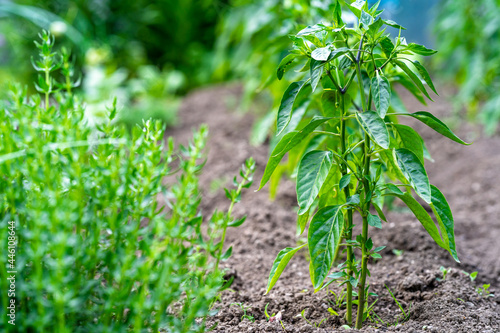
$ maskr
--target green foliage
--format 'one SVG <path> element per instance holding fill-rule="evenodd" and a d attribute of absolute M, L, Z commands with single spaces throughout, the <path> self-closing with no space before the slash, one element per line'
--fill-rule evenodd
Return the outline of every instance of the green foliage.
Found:
<path fill-rule="evenodd" d="M 457 143 L 467 144 L 453 133 L 444 123 L 428 112 L 402 113 L 394 87 L 399 82 L 419 100 L 432 99 L 427 89 L 436 90 L 423 65 L 412 60 L 413 55 L 431 55 L 436 52 L 418 44 L 407 44 L 401 33 L 402 28 L 395 22 L 381 20 L 377 3 L 370 8 L 365 0 L 347 4 L 352 15 L 358 19 L 355 24 L 344 23 L 341 13 L 342 1 L 335 1 L 335 12 L 333 24 L 320 23 L 304 28 L 291 37 L 294 46 L 290 53 L 297 64 L 303 68 L 297 80 L 286 89 L 277 113 L 278 132 L 275 145 L 261 181 L 260 188 L 270 181 L 272 186 L 281 176 L 281 161 L 288 152 L 286 165 L 297 176 L 298 224 L 301 233 L 307 229 L 307 246 L 309 251 L 311 280 L 315 291 L 323 289 L 335 280 L 346 287 L 347 324 L 352 325 L 352 304 L 358 304 L 356 328 L 361 328 L 363 321 L 369 317 L 375 303 L 369 305 L 368 262 L 371 258 L 380 260 L 383 246 L 375 247 L 368 235 L 369 227 L 383 228 L 385 197 L 399 198 L 407 205 L 438 245 L 448 251 L 458 261 L 454 237 L 454 223 L 450 208 L 442 192 L 430 183 L 424 165 L 424 157 L 430 158 L 420 135 L 411 127 L 398 124 L 398 116 L 409 116 L 417 119 Z M 270 272 L 267 291 L 271 289 L 299 247 L 282 249 Z M 358 211 L 363 221 L 361 234 L 353 237 L 353 215 Z M 344 247 L 348 259 L 338 266 L 341 271 L 329 274 L 340 251 Z M 277 73 L 279 79 L 288 70 L 291 57 L 286 55 Z M 384 33 L 386 25 L 400 28 L 400 35 L 394 39 Z M 438 223 L 434 222 L 427 209 L 416 200 L 412 190 L 431 208 Z M 372 205 L 377 213 L 372 214 Z M 352 290 L 358 286 L 358 293 Z"/>
<path fill-rule="evenodd" d="M 288 47 L 291 38 L 297 43 L 305 43 L 303 38 L 295 38 L 294 32 L 306 27 L 309 22 L 325 18 L 329 19 L 334 8 L 335 2 L 330 0 L 324 1 L 294 0 L 290 1 L 272 0 L 232 0 L 232 8 L 228 9 L 218 27 L 218 36 L 215 46 L 213 62 L 213 80 L 226 80 L 231 77 L 243 80 L 244 84 L 244 96 L 242 104 L 245 109 L 257 96 L 262 97 L 258 100 L 264 103 L 266 109 L 271 105 L 274 112 L 278 112 L 279 101 L 288 83 L 296 78 L 295 72 L 290 69 L 297 69 L 297 54 L 286 55 L 285 51 Z M 266 139 L 271 128 L 275 123 L 265 116 L 255 127 L 252 136 L 252 143 L 259 144 Z M 276 73 L 280 80 L 275 79 Z"/>
<path fill-rule="evenodd" d="M 115 103 L 98 122 L 91 122 L 85 115 L 83 103 L 72 91 L 73 70 L 65 55 L 61 59 L 52 51 L 53 39 L 44 32 L 39 45 L 40 59 L 33 63 L 41 74 L 38 83 L 39 94 L 28 96 L 27 89 L 13 84 L 8 102 L 1 112 L 0 133 L 0 236 L 2 240 L 0 263 L 1 276 L 6 277 L 8 271 L 15 271 L 16 326 L 8 325 L 7 304 L 11 301 L 7 293 L 2 293 L 1 327 L 8 332 L 157 332 L 161 329 L 171 332 L 200 332 L 204 330 L 204 318 L 214 312 L 210 309 L 224 285 L 223 273 L 216 264 L 222 256 L 225 229 L 234 218 L 231 214 L 234 199 L 228 212 L 216 213 L 207 222 L 200 213 L 201 194 L 197 180 L 204 164 L 207 129 L 205 125 L 195 132 L 189 145 L 176 150 L 172 139 L 165 140 L 164 124 L 148 120 L 130 130 L 116 121 L 117 111 Z M 243 179 L 236 182 L 238 199 L 242 188 L 250 185 L 254 162 L 248 160 L 241 173 Z M 7 242 L 10 236 L 16 240 L 16 253 L 9 256 Z M 9 280 L 2 278 L 0 284 L 2 290 L 9 290 Z M 61 68 L 63 80 L 59 82 L 57 69 Z M 232 251 L 226 251 L 226 260 Z"/>
<path fill-rule="evenodd" d="M 0 5 L 0 15 L 3 19 L 3 26 L 12 31 L 6 35 L 8 44 L 15 49 L 10 60 L 15 64 L 26 66 L 19 59 L 24 59 L 30 54 L 32 37 L 40 29 L 48 30 L 58 36 L 81 56 L 86 54 L 87 59 L 99 57 L 103 52 L 115 68 L 125 68 L 133 73 L 142 65 L 151 64 L 161 67 L 168 65 L 186 74 L 189 82 L 184 88 L 188 88 L 206 81 L 210 73 L 203 68 L 209 68 L 209 59 L 207 55 L 212 48 L 216 37 L 215 30 L 220 11 L 228 1 L 222 0 L 153 0 L 96 1 L 74 0 L 58 0 L 44 1 L 24 0 L 13 2 L 7 2 Z M 16 54 L 24 56 L 16 59 Z"/>
<path fill-rule="evenodd" d="M 436 68 L 448 77 L 450 81 L 459 85 L 459 91 L 454 99 L 456 106 L 461 108 L 464 104 L 469 109 L 469 119 L 474 121 L 478 118 L 484 126 L 486 134 L 494 134 L 500 120 L 500 71 L 500 37 L 500 25 L 497 20 L 500 15 L 500 2 L 496 0 L 480 0 L 476 1 L 458 0 L 446 0 L 440 2 L 434 26 L 434 32 L 436 36 L 436 44 L 440 51 L 437 55 L 435 63 Z"/>
<path fill-rule="evenodd" d="M 169 127 L 177 123 L 177 112 L 180 102 L 176 94 L 184 83 L 184 75 L 176 70 L 169 71 L 165 70 L 161 71 L 153 65 L 145 65 L 138 68 L 135 74 L 132 78 L 124 67 L 110 73 L 104 65 L 99 64 L 94 66 L 89 65 L 85 67 L 86 74 L 81 93 L 85 97 L 87 106 L 86 111 L 90 117 L 99 118 L 105 115 L 106 107 L 116 98 L 119 111 L 117 117 L 129 127 L 141 124 L 143 119 L 159 119 Z"/>

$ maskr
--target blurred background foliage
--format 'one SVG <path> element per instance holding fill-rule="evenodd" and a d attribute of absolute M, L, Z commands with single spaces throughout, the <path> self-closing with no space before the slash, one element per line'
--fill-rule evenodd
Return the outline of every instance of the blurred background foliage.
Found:
<path fill-rule="evenodd" d="M 486 133 L 491 135 L 496 132 L 500 118 L 500 0 L 482 0 L 478 1 L 458 0 L 446 0 L 439 3 L 434 27 L 436 46 L 439 52 L 436 56 L 436 69 L 444 78 L 458 85 L 459 91 L 454 100 L 455 109 L 467 108 L 469 119 L 473 121 L 479 119 L 484 126 Z"/>
<path fill-rule="evenodd" d="M 293 43 L 287 35 L 323 18 L 330 18 L 334 0 L 131 0 L 120 1 L 102 0 L 51 0 L 47 1 L 23 0 L 0 0 L 0 85 L 12 79 L 27 83 L 33 79 L 34 73 L 24 60 L 32 55 L 32 41 L 41 28 L 48 29 L 58 38 L 57 44 L 69 47 L 80 61 L 76 65 L 84 71 L 84 80 L 80 92 L 86 95 L 90 110 L 100 110 L 116 95 L 122 109 L 121 118 L 131 123 L 150 117 L 163 119 L 167 124 L 174 124 L 180 96 L 199 86 L 220 82 L 235 81 L 243 83 L 244 96 L 240 109 L 247 109 L 251 105 L 262 116 L 256 126 L 252 140 L 256 145 L 266 139 L 263 129 L 272 128 L 274 121 L 271 110 L 276 109 L 282 93 L 296 73 L 292 71 L 281 82 L 276 79 L 276 67 Z M 456 110 L 462 111 L 466 106 L 471 120 L 482 119 L 488 133 L 494 133 L 500 114 L 500 97 L 495 93 L 499 90 L 500 0 L 455 1 L 409 0 L 381 0 L 385 18 L 394 20 L 419 33 L 406 36 L 409 42 L 413 41 L 433 46 L 439 50 L 432 75 L 436 79 L 458 85 L 459 97 L 454 99 Z"/>

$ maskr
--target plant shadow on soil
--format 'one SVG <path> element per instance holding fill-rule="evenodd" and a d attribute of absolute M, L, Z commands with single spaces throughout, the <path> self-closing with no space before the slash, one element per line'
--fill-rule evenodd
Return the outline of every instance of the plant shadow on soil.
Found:
<path fill-rule="evenodd" d="M 381 230 L 369 231 L 375 246 L 388 246 L 381 253 L 384 258 L 368 263 L 371 272 L 370 289 L 379 296 L 373 311 L 387 324 L 366 321 L 361 332 L 500 332 L 500 205 L 498 201 L 500 190 L 500 137 L 488 138 L 480 137 L 470 146 L 462 146 L 447 139 L 417 121 L 407 121 L 422 135 L 435 162 L 426 161 L 430 181 L 441 189 L 446 196 L 454 213 L 457 250 L 462 263 L 457 264 L 446 251 L 438 247 L 416 219 L 397 204 L 396 209 L 386 214 L 388 221 Z M 270 201 L 266 186 L 261 192 L 255 192 L 268 159 L 268 146 L 253 147 L 248 142 L 253 121 L 253 115 L 229 110 L 230 101 L 241 96 L 241 89 L 237 86 L 218 86 L 194 92 L 186 98 L 180 110 L 181 126 L 167 131 L 179 143 L 186 144 L 193 130 L 203 123 L 209 124 L 208 158 L 201 180 L 204 196 L 202 207 L 204 213 L 210 213 L 216 208 L 226 207 L 228 203 L 223 191 L 210 190 L 213 180 L 232 179 L 245 159 L 252 156 L 256 159 L 257 167 L 254 185 L 243 194 L 241 202 L 235 208 L 235 216 L 249 215 L 243 226 L 228 231 L 226 246 L 233 246 L 233 256 L 223 265 L 236 277 L 231 290 L 223 292 L 218 314 L 208 320 L 208 328 L 217 322 L 216 332 L 283 332 L 279 323 L 267 321 L 263 310 L 267 303 L 269 314 L 281 311 L 286 332 L 331 332 L 342 331 L 344 311 L 332 304 L 334 296 L 324 291 L 313 294 L 309 278 L 306 251 L 299 252 L 292 260 L 271 292 L 264 296 L 269 271 L 276 256 L 281 249 L 296 245 L 296 199 L 294 182 L 282 179 L 276 200 Z M 450 116 L 451 106 L 441 97 L 425 108 L 410 96 L 402 93 L 402 97 L 411 112 L 426 110 L 442 118 Z M 411 306 L 409 321 L 395 325 L 401 312 L 384 285 L 389 287 L 406 311 Z M 238 301 L 251 308 L 248 312 L 256 321 L 241 320 L 243 313 L 239 307 L 230 305 Z M 479 131 L 467 124 L 456 132 L 466 140 Z M 482 297 L 475 290 L 484 283 L 490 283 L 494 297 Z M 308 321 L 316 324 L 325 319 L 318 329 L 297 316 L 303 310 Z M 479 271 L 477 278 L 473 283 L 463 272 Z M 443 281 L 441 267 L 451 268 Z M 330 316 L 329 307 L 338 312 L 339 316 Z M 340 287 L 332 285 L 332 290 L 338 292 Z M 402 251 L 402 255 L 395 255 L 393 250 Z M 370 297 L 371 304 L 377 298 Z"/>

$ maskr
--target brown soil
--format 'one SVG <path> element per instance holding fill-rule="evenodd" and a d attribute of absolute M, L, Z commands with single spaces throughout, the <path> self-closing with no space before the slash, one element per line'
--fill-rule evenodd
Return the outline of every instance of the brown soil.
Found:
<path fill-rule="evenodd" d="M 491 284 L 490 292 L 500 294 L 500 206 L 498 202 L 500 190 L 500 138 L 477 138 L 472 146 L 462 146 L 442 137 L 432 130 L 419 123 L 414 124 L 425 140 L 436 163 L 425 162 L 431 182 L 440 188 L 447 197 L 455 216 L 456 242 L 461 263 L 457 264 L 446 251 L 438 247 L 415 218 L 400 208 L 387 214 L 388 221 L 381 230 L 370 231 L 375 246 L 387 245 L 381 260 L 370 262 L 371 291 L 379 295 L 374 311 L 379 317 L 378 322 L 366 321 L 362 332 L 500 332 L 500 297 L 482 297 L 475 290 L 485 282 Z M 334 305 L 334 296 L 325 292 L 312 293 L 305 253 L 296 254 L 272 291 L 264 296 L 269 271 L 278 252 L 282 249 L 296 244 L 295 186 L 291 180 L 283 180 L 276 201 L 270 202 L 266 188 L 254 193 L 267 161 L 268 147 L 252 147 L 248 143 L 253 116 L 230 110 L 241 93 L 238 87 L 215 87 L 195 92 L 187 97 L 180 111 L 181 126 L 169 132 L 181 142 L 186 142 L 194 128 L 203 123 L 209 124 L 210 134 L 208 159 L 201 181 L 205 196 L 203 207 L 205 214 L 228 204 L 223 192 L 210 190 L 216 180 L 228 184 L 246 158 L 253 156 L 257 162 L 257 173 L 251 190 L 245 192 L 234 214 L 248 214 L 244 226 L 229 231 L 226 246 L 233 245 L 233 256 L 224 264 L 236 277 L 232 290 L 223 293 L 219 313 L 208 321 L 210 325 L 218 323 L 215 332 L 283 332 L 280 324 L 267 322 L 263 311 L 267 303 L 269 313 L 282 312 L 284 326 L 288 332 L 331 332 L 342 331 L 344 310 Z M 449 116 L 450 107 L 443 97 L 425 109 L 441 117 Z M 408 321 L 396 325 L 402 313 L 383 285 L 388 286 L 410 316 Z M 243 314 L 240 308 L 231 304 L 241 302 L 256 321 L 240 320 Z M 469 140 L 478 131 L 471 128 L 463 128 L 458 131 L 459 136 Z M 410 97 L 405 95 L 404 99 L 412 112 L 424 109 Z M 318 323 L 325 318 L 319 329 L 297 316 L 303 310 L 310 323 Z M 463 272 L 480 272 L 473 283 Z M 439 266 L 450 268 L 445 280 Z M 327 310 L 330 306 L 340 316 L 331 316 Z M 402 255 L 395 256 L 393 250 L 403 250 Z M 332 291 L 340 291 L 336 285 Z"/>

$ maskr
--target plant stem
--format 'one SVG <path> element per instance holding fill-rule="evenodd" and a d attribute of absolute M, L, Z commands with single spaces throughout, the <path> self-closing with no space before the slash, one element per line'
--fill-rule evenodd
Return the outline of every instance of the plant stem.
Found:
<path fill-rule="evenodd" d="M 356 322 L 356 329 L 360 329 L 362 326 L 364 314 L 365 300 L 365 290 L 367 270 L 368 255 L 366 247 L 366 242 L 368 239 L 368 221 L 367 219 L 371 201 L 365 199 L 371 197 L 370 192 L 370 184 L 369 180 L 370 172 L 370 155 L 368 154 L 370 147 L 370 137 L 365 133 L 365 143 L 363 153 L 365 157 L 364 176 L 365 201 L 364 204 L 362 217 L 363 221 L 362 230 L 362 241 L 361 248 L 362 252 L 361 271 L 361 275 L 359 283 L 358 296 L 358 308 Z"/>
<path fill-rule="evenodd" d="M 356 71 L 358 79 L 358 83 L 360 91 L 360 94 L 362 106 L 362 110 L 363 112 L 367 110 L 366 100 L 364 88 L 363 81 L 361 73 L 360 63 L 360 59 L 358 57 L 358 61 L 356 63 Z M 360 49 L 362 46 L 362 41 L 363 43 L 362 39 L 360 43 Z"/>
<path fill-rule="evenodd" d="M 249 168 L 245 171 L 245 175 L 244 178 L 238 185 L 235 198 L 232 199 L 225 218 L 224 221 L 223 227 L 223 231 L 221 239 L 217 256 L 216 264 L 215 268 L 216 272 L 219 268 L 219 265 L 226 236 L 227 227 L 230 219 L 231 219 L 231 216 L 234 205 L 236 203 L 236 199 L 240 194 L 244 185 L 250 174 L 252 172 L 250 168 Z"/>
<path fill-rule="evenodd" d="M 227 226 L 231 217 L 232 210 L 235 202 L 236 201 L 232 200 L 230 205 L 226 216 L 224 220 L 223 231 L 219 247 L 219 249 L 216 262 L 215 271 L 219 270 L 219 265 L 222 253 L 225 240 L 226 236 Z M 240 192 L 242 187 L 242 182 L 238 188 L 238 193 Z"/>
<path fill-rule="evenodd" d="M 341 147 L 342 155 L 346 160 L 345 152 L 346 154 L 346 122 L 344 118 L 345 114 L 345 98 L 344 93 L 341 93 L 341 107 L 342 117 L 340 125 L 341 127 Z M 347 309 L 346 318 L 349 325 L 351 325 L 352 321 L 352 285 L 348 280 L 347 285 Z M 352 209 L 347 209 L 347 218 L 345 221 L 344 229 L 348 229 L 345 238 L 351 240 L 352 238 Z M 352 245 L 347 245 L 347 273 L 349 276 L 353 276 L 352 265 L 353 256 L 352 253 Z M 347 163 L 343 163 L 342 168 L 342 176 L 345 176 L 348 172 Z M 344 187 L 344 192 L 346 200 L 349 198 L 350 194 L 349 184 L 348 186 Z"/>
<path fill-rule="evenodd" d="M 362 215 L 363 222 L 362 229 L 362 241 L 361 248 L 362 252 L 361 271 L 361 275 L 359 283 L 358 296 L 358 306 L 355 329 L 361 329 L 364 317 L 365 297 L 365 291 L 367 268 L 367 263 L 368 259 L 366 246 L 366 242 L 368 238 L 368 222 L 367 218 L 371 200 L 370 189 L 370 158 L 369 154 L 370 146 L 370 137 L 365 133 L 364 138 L 363 152 L 364 160 L 364 167 L 363 171 L 364 173 L 363 182 L 365 195 L 363 200 Z M 367 111 L 367 105 L 360 65 L 361 61 L 361 52 L 358 52 L 358 55 L 356 63 L 356 70 L 363 112 Z M 360 41 L 359 50 L 362 50 L 363 46 L 363 42 L 364 34 Z"/>
<path fill-rule="evenodd" d="M 47 69 L 45 69 L 45 81 L 48 87 L 47 89 L 48 89 L 45 93 L 45 107 L 47 111 L 49 107 L 49 96 L 52 86 L 51 88 L 50 77 L 50 71 L 47 67 Z"/>

